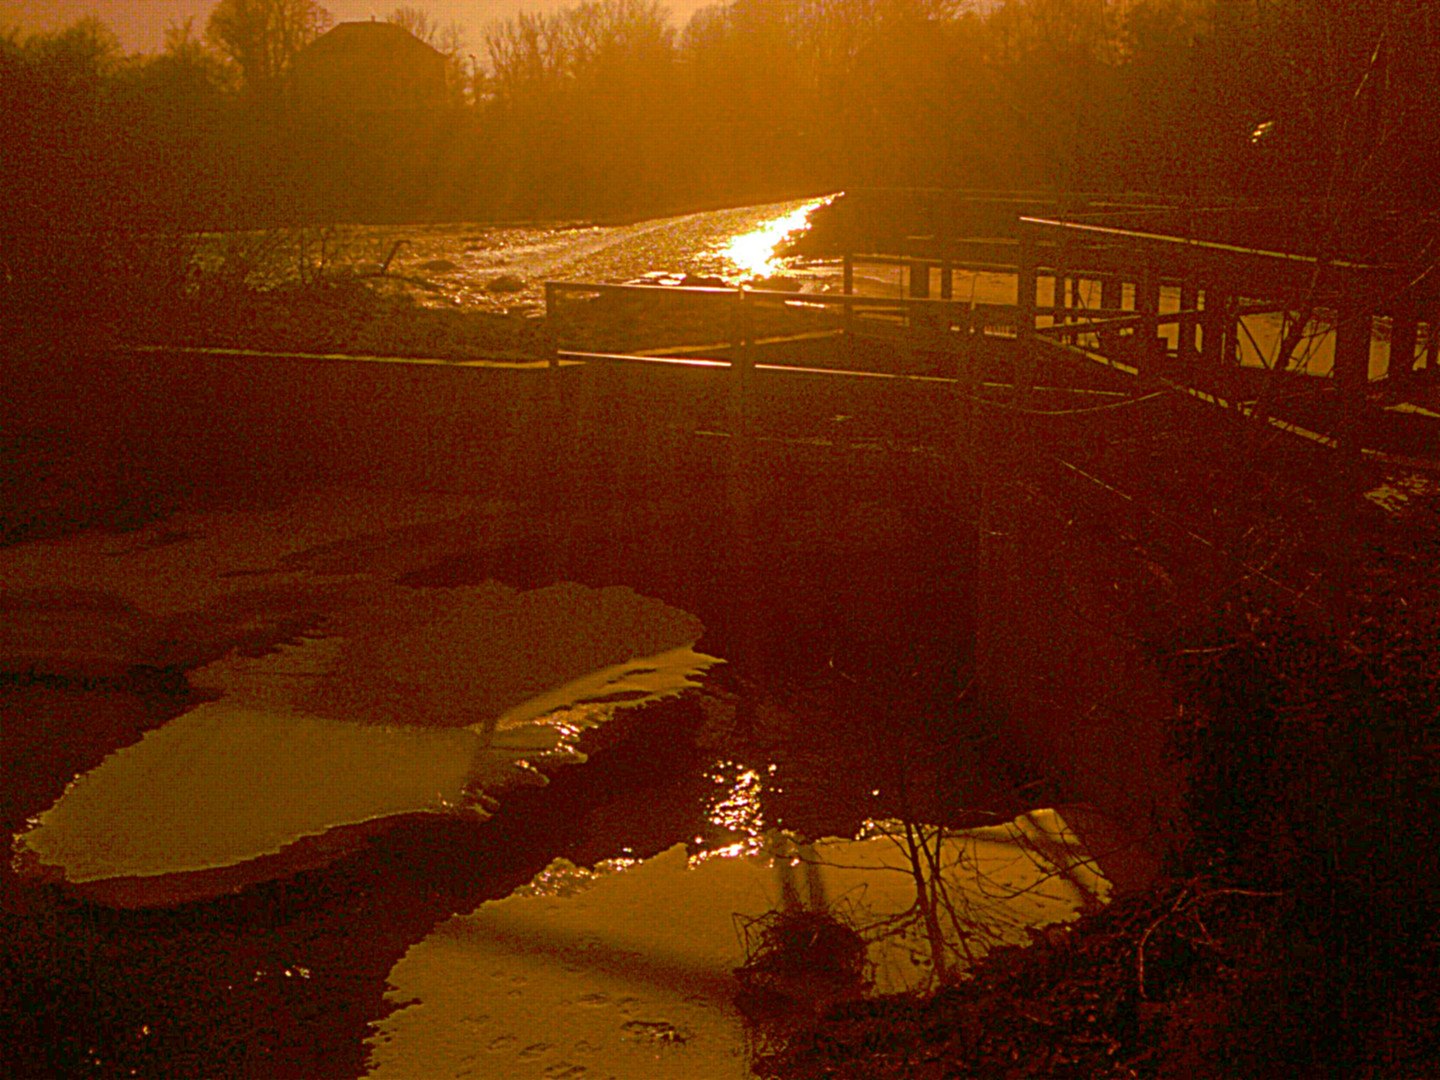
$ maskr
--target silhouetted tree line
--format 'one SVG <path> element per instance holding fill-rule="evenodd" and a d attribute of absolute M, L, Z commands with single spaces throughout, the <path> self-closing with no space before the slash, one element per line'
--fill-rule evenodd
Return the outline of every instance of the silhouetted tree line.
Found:
<path fill-rule="evenodd" d="M 499 219 L 622 215 L 854 186 L 1133 190 L 1205 195 L 1324 196 L 1435 203 L 1440 144 L 1440 5 L 1423 0 L 1006 0 L 983 7 L 958 0 L 733 0 L 700 10 L 679 30 L 656 0 L 586 0 L 560 12 L 522 14 L 488 26 L 473 47 L 458 26 L 441 27 L 419 7 L 400 8 L 390 17 L 446 56 L 448 90 L 423 108 L 373 112 L 316 111 L 294 93 L 289 76 L 296 54 L 332 24 L 316 0 L 220 0 L 204 29 L 176 26 L 157 55 L 125 56 L 104 24 L 88 19 L 59 32 L 0 36 L 0 229 L 209 226 L 316 220 Z"/>

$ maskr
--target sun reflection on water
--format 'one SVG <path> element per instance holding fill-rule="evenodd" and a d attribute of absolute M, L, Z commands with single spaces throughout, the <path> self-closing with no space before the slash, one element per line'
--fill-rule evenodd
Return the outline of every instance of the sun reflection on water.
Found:
<path fill-rule="evenodd" d="M 792 234 L 808 227 L 810 214 L 823 205 L 827 205 L 836 197 L 832 195 L 810 201 L 787 214 L 766 223 L 754 231 L 732 238 L 721 252 L 738 270 L 743 277 L 750 278 L 766 277 L 779 272 L 783 268 L 777 257 L 777 248 Z"/>
<path fill-rule="evenodd" d="M 707 819 L 710 824 L 729 833 L 740 835 L 740 840 L 696 854 L 694 862 L 717 857 L 735 857 L 754 854 L 763 849 L 765 828 L 761 807 L 762 781 L 757 771 L 732 762 L 720 761 L 715 764 L 709 776 L 718 789 L 708 802 Z"/>
<path fill-rule="evenodd" d="M 585 890 L 601 878 L 611 874 L 624 871 L 639 864 L 641 860 L 627 855 L 601 861 L 589 868 L 578 866 L 562 858 L 555 860 L 528 883 L 512 891 L 511 897 L 568 897 Z"/>

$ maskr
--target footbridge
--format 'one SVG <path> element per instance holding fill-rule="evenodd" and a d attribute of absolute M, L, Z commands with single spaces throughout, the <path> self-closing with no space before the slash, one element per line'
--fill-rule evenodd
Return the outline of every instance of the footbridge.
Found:
<path fill-rule="evenodd" d="M 804 385 L 803 397 L 828 405 L 882 392 L 907 401 L 902 427 L 935 435 L 928 424 L 948 412 L 951 431 L 964 431 L 964 414 L 975 405 L 1032 410 L 1046 397 L 1179 394 L 1354 457 L 1432 458 L 1440 444 L 1440 297 L 1424 266 L 1345 261 L 1084 221 L 1021 217 L 1013 239 L 949 240 L 944 255 L 845 254 L 842 293 L 550 282 L 545 303 L 557 365 L 578 362 L 659 370 L 683 366 L 727 385 L 724 427 L 742 433 L 767 415 L 767 399 L 795 399 L 782 384 Z M 796 432 L 793 410 L 782 424 Z"/>
<path fill-rule="evenodd" d="M 935 603 L 961 605 L 974 650 L 954 659 L 1002 719 L 1009 746 L 1036 772 L 1140 832 L 1175 819 L 1182 782 L 1166 754 L 1165 735 L 1182 712 L 1156 651 L 1230 595 L 1258 593 L 1321 629 L 1347 619 L 1360 539 L 1395 507 L 1386 495 L 1433 482 L 1440 459 L 1440 304 L 1424 265 L 1333 259 L 1160 230 L 1156 222 L 1021 217 L 1010 238 L 945 241 L 943 250 L 845 254 L 838 293 L 551 282 L 547 288 L 552 371 L 572 405 L 571 466 L 622 442 L 627 449 L 586 474 L 589 488 L 659 471 L 696 442 L 720 447 L 732 554 L 743 582 L 752 541 L 788 512 L 774 477 L 803 463 L 816 488 L 890 486 L 898 499 L 942 507 L 965 585 Z"/>

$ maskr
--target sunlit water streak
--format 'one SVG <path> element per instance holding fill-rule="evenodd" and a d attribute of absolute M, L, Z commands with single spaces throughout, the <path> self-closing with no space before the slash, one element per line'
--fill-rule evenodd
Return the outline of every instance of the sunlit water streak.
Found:
<path fill-rule="evenodd" d="M 778 255 L 779 249 L 792 235 L 809 227 L 809 216 L 817 209 L 830 203 L 836 195 L 813 200 L 764 224 L 753 231 L 733 237 L 721 247 L 721 253 L 744 277 L 753 278 L 769 277 L 784 269 Z"/>
<path fill-rule="evenodd" d="M 718 276 L 731 284 L 773 274 L 787 268 L 775 251 L 791 235 L 807 226 L 809 214 L 837 196 L 707 211 L 621 225 L 502 227 L 473 223 L 398 226 L 342 225 L 322 230 L 267 230 L 206 236 L 196 257 L 197 269 L 222 276 L 240 274 L 255 287 L 292 286 L 305 279 L 365 280 L 385 292 L 404 295 L 425 307 L 520 314 L 538 313 L 547 280 L 622 282 L 648 279 L 673 285 L 687 274 Z M 503 288 L 492 288 L 502 276 L 514 280 Z"/>
<path fill-rule="evenodd" d="M 758 772 L 732 762 L 722 761 L 716 763 L 708 777 L 717 787 L 708 801 L 706 817 L 709 824 L 737 838 L 728 844 L 701 850 L 692 857 L 699 859 L 757 854 L 764 848 L 766 827 L 761 806 L 763 783 Z M 698 844 L 703 838 L 696 837 Z"/>

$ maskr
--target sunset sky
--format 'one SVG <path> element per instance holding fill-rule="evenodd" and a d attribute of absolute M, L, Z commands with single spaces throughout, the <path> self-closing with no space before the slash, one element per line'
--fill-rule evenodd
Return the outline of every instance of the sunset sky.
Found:
<path fill-rule="evenodd" d="M 97 15 L 117 33 L 126 51 L 155 51 L 161 48 L 166 25 L 194 16 L 196 28 L 202 28 L 216 0 L 0 0 L 0 33 L 18 25 L 25 31 L 46 30 L 62 27 L 85 15 Z M 454 20 L 465 28 L 471 49 L 479 54 L 483 28 L 494 19 L 507 17 L 521 10 L 532 11 L 574 6 L 575 0 L 408 0 L 410 5 L 426 10 L 443 26 Z M 407 0 L 324 0 L 324 5 L 338 21 L 382 18 Z M 667 4 L 677 26 L 681 26 L 694 10 L 707 4 L 708 0 L 672 0 Z"/>

